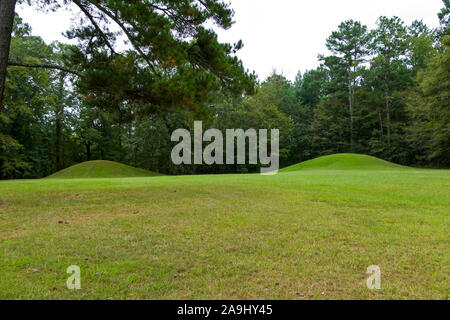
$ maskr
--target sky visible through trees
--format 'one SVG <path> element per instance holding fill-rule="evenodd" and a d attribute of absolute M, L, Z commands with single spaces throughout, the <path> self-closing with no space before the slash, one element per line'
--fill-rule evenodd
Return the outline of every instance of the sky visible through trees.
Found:
<path fill-rule="evenodd" d="M 400 0 L 392 1 L 386 0 L 374 1 L 348 0 L 339 2 L 332 0 L 323 0 L 310 2 L 291 0 L 284 0 L 276 2 L 272 0 L 231 0 L 232 6 L 235 11 L 235 24 L 228 30 L 223 30 L 216 28 L 220 41 L 233 43 L 242 38 L 246 46 L 237 53 L 248 69 L 255 70 L 261 81 L 269 76 L 274 69 L 283 74 L 290 80 L 294 81 L 297 72 L 318 68 L 319 62 L 316 57 L 318 53 L 326 54 L 327 50 L 324 42 L 329 35 L 341 22 L 350 19 L 359 21 L 370 28 L 375 28 L 378 17 L 383 16 L 398 16 L 408 24 L 417 19 L 422 20 L 431 28 L 438 28 L 439 20 L 436 14 L 442 7 L 442 0 L 430 0 L 425 3 L 421 0 Z M 54 13 L 50 12 L 38 12 L 33 8 L 23 5 L 17 7 L 17 12 L 32 26 L 34 34 L 40 36 L 48 43 L 55 40 L 64 42 L 69 41 L 61 34 L 71 27 L 71 19 L 78 11 L 74 5 L 70 6 L 72 11 L 60 10 Z"/>

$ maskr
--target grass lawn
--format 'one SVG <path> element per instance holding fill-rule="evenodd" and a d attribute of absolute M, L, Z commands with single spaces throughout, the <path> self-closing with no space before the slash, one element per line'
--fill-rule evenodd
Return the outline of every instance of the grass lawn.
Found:
<path fill-rule="evenodd" d="M 120 178 L 116 179 L 47 179 L 32 181 L 0 181 L 0 299 L 300 299 L 448 299 L 450 291 L 450 251 L 449 224 L 450 202 L 450 170 L 391 169 L 387 170 L 306 170 L 281 173 L 275 176 L 246 175 Z M 81 269 L 81 290 L 71 291 L 66 288 L 66 267 L 77 264 Z M 369 290 L 366 286 L 366 268 L 377 264 L 381 269 L 381 290 Z"/>

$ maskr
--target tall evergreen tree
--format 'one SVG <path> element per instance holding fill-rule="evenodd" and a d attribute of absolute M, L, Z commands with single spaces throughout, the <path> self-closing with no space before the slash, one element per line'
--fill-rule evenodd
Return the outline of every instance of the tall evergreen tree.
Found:
<path fill-rule="evenodd" d="M 198 112 L 211 100 L 213 91 L 222 89 L 238 95 L 244 92 L 253 92 L 254 76 L 245 71 L 240 60 L 233 54 L 242 47 L 241 41 L 234 45 L 218 43 L 216 33 L 204 25 L 209 21 L 213 21 L 221 28 L 228 29 L 232 24 L 233 12 L 229 5 L 219 0 L 188 0 L 174 1 L 170 0 L 134 1 L 108 0 L 65 0 L 62 5 L 75 4 L 90 24 L 82 23 L 67 33 L 69 37 L 80 40 L 78 46 L 69 57 L 67 66 L 51 64 L 34 64 L 8 60 L 10 38 L 14 14 L 15 0 L 1 0 L 0 17 L 2 31 L 0 39 L 0 92 L 3 92 L 6 69 L 6 65 L 40 68 L 64 69 L 83 78 L 82 85 L 83 93 L 93 99 L 98 99 L 98 105 L 102 105 L 106 101 L 114 101 L 104 106 L 117 108 L 117 104 L 131 103 L 151 113 L 169 109 L 183 108 Z M 126 53 L 116 53 L 116 36 L 108 27 L 108 21 L 113 21 L 127 38 L 132 48 Z M 52 10 L 58 10 L 61 4 L 55 0 L 35 0 L 29 2 L 41 6 L 45 5 Z"/>
<path fill-rule="evenodd" d="M 443 0 L 444 6 L 438 14 L 438 19 L 439 17 L 441 27 L 440 34 L 443 36 L 449 36 L 450 34 L 450 0 Z"/>
<path fill-rule="evenodd" d="M 368 46 L 370 39 L 367 27 L 358 22 L 351 20 L 347 20 L 339 25 L 338 31 L 333 32 L 331 36 L 327 39 L 326 44 L 327 48 L 340 59 L 342 60 L 342 64 L 346 69 L 347 75 L 348 97 L 348 105 L 350 120 L 350 149 L 354 151 L 354 116 L 355 100 L 354 95 L 358 74 L 358 70 L 362 63 L 365 62 L 369 53 Z"/>
<path fill-rule="evenodd" d="M 387 143 L 388 153 L 390 153 L 392 124 L 391 123 L 391 111 L 393 99 L 392 95 L 393 91 L 392 85 L 395 68 L 403 63 L 408 46 L 408 37 L 407 30 L 402 20 L 398 17 L 388 18 L 383 16 L 379 18 L 377 23 L 378 27 L 372 32 L 373 40 L 371 44 L 372 53 L 375 55 L 372 64 L 378 72 L 384 83 L 384 92 L 386 119 L 385 123 L 387 132 Z"/>

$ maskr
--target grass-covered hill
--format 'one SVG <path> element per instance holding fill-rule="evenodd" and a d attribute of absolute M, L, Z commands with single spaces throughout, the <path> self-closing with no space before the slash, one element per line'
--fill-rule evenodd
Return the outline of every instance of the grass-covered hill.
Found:
<path fill-rule="evenodd" d="M 160 176 L 161 174 L 133 167 L 116 162 L 101 160 L 96 161 L 90 161 L 81 163 L 62 170 L 46 178 L 49 179 L 74 179 L 78 178 L 82 179 L 89 178 L 116 178 L 139 177 L 143 177 Z"/>
<path fill-rule="evenodd" d="M 396 170 L 409 168 L 392 163 L 372 156 L 356 154 L 334 154 L 336 155 L 325 156 L 290 166 L 280 170 L 282 172 L 287 172 L 303 170 L 390 170 L 394 169 Z"/>

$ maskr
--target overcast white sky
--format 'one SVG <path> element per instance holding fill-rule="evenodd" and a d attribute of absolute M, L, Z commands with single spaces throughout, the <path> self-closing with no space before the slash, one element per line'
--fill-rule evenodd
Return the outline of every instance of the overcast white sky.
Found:
<path fill-rule="evenodd" d="M 373 28 L 378 17 L 382 15 L 391 16 L 395 15 L 400 17 L 408 24 L 417 19 L 422 20 L 431 28 L 437 27 L 439 23 L 437 14 L 443 6 L 442 0 L 291 0 L 231 0 L 232 6 L 235 11 L 235 25 L 229 30 L 219 32 L 219 39 L 223 42 L 233 43 L 242 38 L 245 47 L 237 54 L 243 61 L 246 68 L 254 70 L 262 81 L 275 69 L 293 81 L 297 72 L 312 69 L 318 66 L 317 53 L 326 53 L 325 40 L 337 27 L 342 21 L 349 19 L 357 20 Z M 33 29 L 33 33 L 42 37 L 47 43 L 54 40 L 67 41 L 60 33 L 70 28 L 72 13 L 63 11 L 48 14 L 31 9 L 26 6 L 18 6 L 17 11 Z"/>

